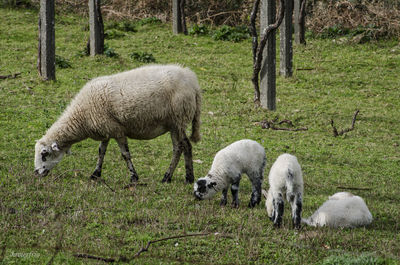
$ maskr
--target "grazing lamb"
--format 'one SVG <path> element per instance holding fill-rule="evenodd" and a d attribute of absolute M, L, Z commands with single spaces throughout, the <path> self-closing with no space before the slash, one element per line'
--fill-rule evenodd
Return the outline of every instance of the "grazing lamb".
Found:
<path fill-rule="evenodd" d="M 174 65 L 151 65 L 112 75 L 100 77 L 88 82 L 75 97 L 59 119 L 55 122 L 41 139 L 37 141 L 35 148 L 35 173 L 40 176 L 45 176 L 60 161 L 71 145 L 85 139 L 90 138 L 101 141 L 99 149 L 99 155 L 96 167 L 91 177 L 100 178 L 102 166 L 108 143 L 111 138 L 116 139 L 123 157 L 129 169 L 131 181 L 137 181 L 138 177 L 131 160 L 127 138 L 146 140 L 155 138 L 167 132 L 171 133 L 173 148 L 173 155 L 171 163 L 163 178 L 162 182 L 170 182 L 182 152 L 184 153 L 187 182 L 193 183 L 192 146 L 185 132 L 188 123 L 192 122 L 192 134 L 190 139 L 195 142 L 200 141 L 200 119 L 201 93 L 196 75 L 189 69 Z"/>
<path fill-rule="evenodd" d="M 291 204 L 293 224 L 295 228 L 300 228 L 301 222 L 302 203 L 303 191 L 303 181 L 301 168 L 296 157 L 289 154 L 282 154 L 277 159 L 272 166 L 269 175 L 269 183 L 270 187 L 267 193 L 264 189 L 262 192 L 266 200 L 266 207 L 268 215 L 275 225 L 279 227 L 281 224 L 284 211 L 284 202 L 283 198 L 285 191 L 287 201 Z"/>
<path fill-rule="evenodd" d="M 258 143 L 252 140 L 241 140 L 235 142 L 221 150 L 215 155 L 211 168 L 206 177 L 198 179 L 194 186 L 194 196 L 198 199 L 209 199 L 222 189 L 221 207 L 227 204 L 227 193 L 230 184 L 233 198 L 232 205 L 236 209 L 239 205 L 238 193 L 239 189 L 239 183 L 241 179 L 241 175 L 244 173 L 248 176 L 252 184 L 252 193 L 248 206 L 252 208 L 261 201 L 261 187 L 263 179 L 263 175 L 266 162 L 266 157 L 264 148 Z"/>
<path fill-rule="evenodd" d="M 348 192 L 339 192 L 329 197 L 329 198 L 313 215 L 308 218 L 301 220 L 305 223 L 311 226 L 326 226 L 334 228 L 342 227 L 345 228 L 352 228 L 360 226 L 364 226 L 369 225 L 372 221 L 372 216 L 367 206 L 362 198 L 354 195 Z"/>

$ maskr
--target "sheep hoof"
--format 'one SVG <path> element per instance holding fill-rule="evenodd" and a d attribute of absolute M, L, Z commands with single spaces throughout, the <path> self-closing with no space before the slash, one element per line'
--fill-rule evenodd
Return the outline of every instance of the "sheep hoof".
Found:
<path fill-rule="evenodd" d="M 137 183 L 139 179 L 140 178 L 136 175 L 132 175 L 130 179 L 130 182 L 133 183 Z"/>
<path fill-rule="evenodd" d="M 186 178 L 185 183 L 188 184 L 192 184 L 194 181 L 194 177 L 192 176 L 190 177 L 186 176 Z"/>
<path fill-rule="evenodd" d="M 232 203 L 232 208 L 239 208 L 239 203 L 235 201 L 233 202 Z"/>
<path fill-rule="evenodd" d="M 221 199 L 220 206 L 222 207 L 226 206 L 227 202 L 227 200 L 225 199 Z"/>
<path fill-rule="evenodd" d="M 165 173 L 165 174 L 162 180 L 162 183 L 166 183 L 164 182 L 170 183 L 172 178 L 172 177 L 170 173 Z"/>

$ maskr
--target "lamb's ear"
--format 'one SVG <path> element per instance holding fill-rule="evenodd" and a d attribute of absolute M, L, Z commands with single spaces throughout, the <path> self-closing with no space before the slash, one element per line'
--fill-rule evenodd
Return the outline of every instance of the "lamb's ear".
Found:
<path fill-rule="evenodd" d="M 49 153 L 46 148 L 42 148 L 41 152 L 39 153 L 43 156 L 45 156 L 49 154 Z"/>
<path fill-rule="evenodd" d="M 71 153 L 71 152 L 70 148 L 67 148 L 66 153 L 68 155 L 72 154 Z"/>
<path fill-rule="evenodd" d="M 266 190 L 262 189 L 262 193 L 265 198 L 266 200 L 268 195 L 268 194 Z"/>
<path fill-rule="evenodd" d="M 57 143 L 55 142 L 53 143 L 52 143 L 51 147 L 53 151 L 58 151 L 56 152 L 60 151 L 60 150 Z"/>
<path fill-rule="evenodd" d="M 216 182 L 212 182 L 207 185 L 208 188 L 212 188 L 218 184 Z"/>

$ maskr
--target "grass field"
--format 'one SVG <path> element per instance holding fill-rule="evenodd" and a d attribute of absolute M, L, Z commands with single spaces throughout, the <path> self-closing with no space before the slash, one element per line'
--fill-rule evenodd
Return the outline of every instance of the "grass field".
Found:
<path fill-rule="evenodd" d="M 105 42 L 120 56 L 111 58 L 104 56 L 88 57 L 79 55 L 85 47 L 88 35 L 86 19 L 65 15 L 56 17 L 56 53 L 71 64 L 71 68 L 57 68 L 57 82 L 44 82 L 37 76 L 37 11 L 0 9 L 0 75 L 22 73 L 16 78 L 0 79 L 0 263 L 11 264 L 102 264 L 107 262 L 76 257 L 81 253 L 138 264 L 400 264 L 400 77 L 400 46 L 398 41 L 375 42 L 359 45 L 325 39 L 309 39 L 305 47 L 295 46 L 293 78 L 277 78 L 277 110 L 273 112 L 253 107 L 252 66 L 250 39 L 239 43 L 216 41 L 210 37 L 172 36 L 170 24 L 141 24 L 136 31 Z M 279 154 L 288 152 L 297 156 L 303 169 L 305 188 L 303 215 L 308 217 L 332 194 L 339 191 L 350 191 L 364 198 L 375 220 L 369 227 L 354 229 L 303 228 L 298 231 L 291 228 L 289 208 L 286 204 L 283 228 L 275 229 L 267 217 L 263 202 L 253 210 L 246 207 L 252 189 L 248 177 L 243 177 L 239 194 L 241 201 L 239 209 L 219 206 L 219 195 L 210 201 L 196 201 L 192 194 L 193 186 L 184 184 L 185 168 L 181 160 L 170 184 L 162 184 L 161 180 L 170 162 L 173 148 L 168 134 L 150 141 L 130 140 L 130 148 L 141 185 L 128 189 L 122 189 L 129 181 L 128 172 L 115 141 L 111 141 L 104 163 L 103 176 L 107 185 L 88 180 L 97 160 L 98 142 L 89 139 L 74 145 L 66 158 L 45 178 L 36 178 L 33 173 L 34 144 L 57 118 L 80 88 L 92 78 L 137 67 L 143 64 L 129 57 L 132 52 L 150 52 L 158 63 L 181 63 L 197 73 L 203 93 L 202 120 L 202 141 L 193 145 L 195 178 L 205 176 L 217 151 L 236 140 L 250 138 L 260 142 L 267 151 L 266 179 L 270 167 Z M 307 131 L 293 132 L 262 129 L 257 121 L 290 119 L 296 127 L 308 127 Z M 330 119 L 339 129 L 349 127 L 356 108 L 360 110 L 354 130 L 340 137 L 333 137 Z M 134 258 L 135 254 L 150 241 L 173 236 L 198 233 L 207 235 L 165 240 L 151 244 L 147 251 Z M 263 186 L 269 188 L 266 180 Z"/>

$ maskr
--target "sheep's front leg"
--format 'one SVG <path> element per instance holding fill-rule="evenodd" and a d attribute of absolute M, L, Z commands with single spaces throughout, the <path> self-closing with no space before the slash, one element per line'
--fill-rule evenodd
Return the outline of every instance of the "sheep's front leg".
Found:
<path fill-rule="evenodd" d="M 274 196 L 273 203 L 273 214 L 271 219 L 273 222 L 275 226 L 280 227 L 282 221 L 282 217 L 284 212 L 284 203 L 283 199 L 282 194 L 279 193 L 278 196 Z"/>
<path fill-rule="evenodd" d="M 175 169 L 179 161 L 180 157 L 182 153 L 182 149 L 179 146 L 179 141 L 177 133 L 171 131 L 171 136 L 173 147 L 173 155 L 172 160 L 169 167 L 162 180 L 163 184 L 165 182 L 171 182 L 172 176 Z"/>
<path fill-rule="evenodd" d="M 220 206 L 225 206 L 227 203 L 227 198 L 228 188 L 226 188 L 222 190 L 222 196 L 220 204 Z"/>
<path fill-rule="evenodd" d="M 101 177 L 101 174 L 102 166 L 107 148 L 109 141 L 109 139 L 102 141 L 101 142 L 99 146 L 98 153 L 99 155 L 95 170 L 94 171 L 92 175 L 89 177 L 94 180 L 95 180 Z"/>
<path fill-rule="evenodd" d="M 232 207 L 234 208 L 238 208 L 239 206 L 239 201 L 238 194 L 239 192 L 240 176 L 234 180 L 231 186 L 231 191 L 233 199 L 232 202 Z"/>
<path fill-rule="evenodd" d="M 186 177 L 186 183 L 193 183 L 194 181 L 193 163 L 192 156 L 192 146 L 189 140 L 185 134 L 184 137 L 179 146 L 180 149 L 183 150 L 185 162 L 185 166 L 186 174 L 185 179 Z"/>
<path fill-rule="evenodd" d="M 290 196 L 289 201 L 291 205 L 292 211 L 292 218 L 293 224 L 296 229 L 299 229 L 301 226 L 301 221 L 302 203 L 302 196 L 299 192 L 298 194 L 294 194 Z"/>
<path fill-rule="evenodd" d="M 127 165 L 131 175 L 130 180 L 132 182 L 137 182 L 138 180 L 138 176 L 134 168 L 133 164 L 131 160 L 131 156 L 129 150 L 127 139 L 126 137 L 117 139 L 117 140 L 122 156 L 126 162 Z"/>

